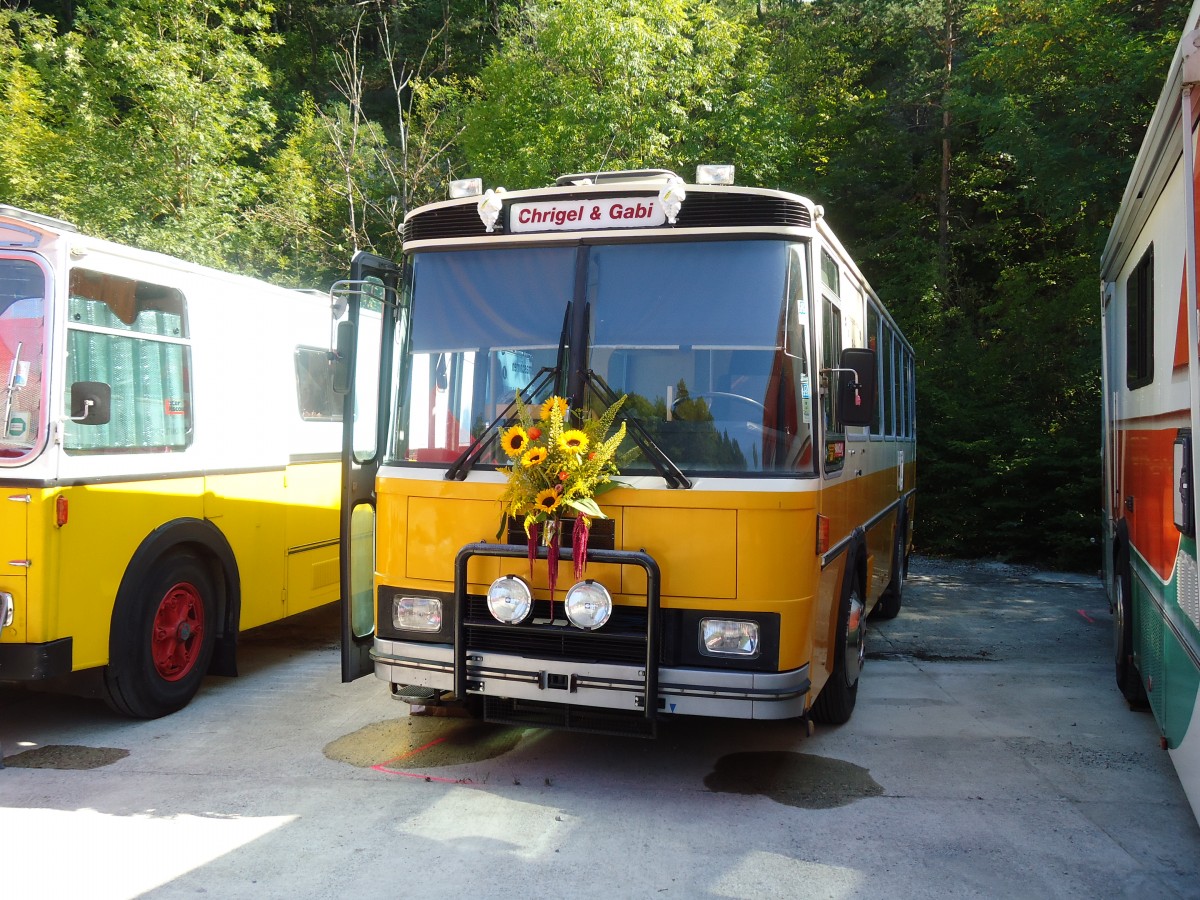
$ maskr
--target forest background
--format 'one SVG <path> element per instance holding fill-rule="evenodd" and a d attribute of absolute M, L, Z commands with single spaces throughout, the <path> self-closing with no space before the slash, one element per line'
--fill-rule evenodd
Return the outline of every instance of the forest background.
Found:
<path fill-rule="evenodd" d="M 423 0 L 59 0 L 0 3 L 0 201 L 69 220 L 94 234 L 292 286 L 325 287 L 343 275 L 356 248 L 398 257 L 398 226 L 407 208 L 444 197 L 449 179 L 472 176 L 512 189 L 549 184 L 558 173 L 663 166 L 688 176 L 700 162 L 736 163 L 739 183 L 793 190 L 823 204 L 832 225 L 912 341 L 917 351 L 920 493 L 914 540 L 923 553 L 1011 560 L 1082 571 L 1100 566 L 1100 366 L 1098 258 L 1190 4 L 1091 0 Z"/>

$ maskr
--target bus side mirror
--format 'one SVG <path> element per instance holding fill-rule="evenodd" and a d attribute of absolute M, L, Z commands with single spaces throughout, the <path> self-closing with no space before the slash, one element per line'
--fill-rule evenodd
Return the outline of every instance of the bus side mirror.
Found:
<path fill-rule="evenodd" d="M 107 425 L 111 418 L 111 387 L 105 382 L 76 382 L 71 385 L 71 402 L 70 421 L 83 425 Z"/>
<path fill-rule="evenodd" d="M 333 368 L 333 391 L 341 396 L 350 393 L 350 359 L 354 346 L 354 325 L 348 320 L 338 323 L 336 334 L 336 347 L 330 355 L 330 363 Z"/>
<path fill-rule="evenodd" d="M 870 426 L 875 420 L 876 390 L 876 353 L 872 349 L 848 348 L 842 351 L 839 368 L 843 370 L 839 381 L 839 411 L 843 426 Z"/>

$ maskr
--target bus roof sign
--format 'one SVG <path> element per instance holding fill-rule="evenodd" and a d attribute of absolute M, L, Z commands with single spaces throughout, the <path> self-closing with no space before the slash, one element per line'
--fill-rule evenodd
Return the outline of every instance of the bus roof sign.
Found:
<path fill-rule="evenodd" d="M 666 223 L 667 216 L 654 196 L 613 197 L 515 203 L 509 209 L 509 232 L 522 233 L 622 228 L 659 227 Z"/>

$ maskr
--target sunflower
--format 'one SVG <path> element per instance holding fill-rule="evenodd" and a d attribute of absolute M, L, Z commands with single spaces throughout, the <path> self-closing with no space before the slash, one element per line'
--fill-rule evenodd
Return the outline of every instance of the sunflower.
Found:
<path fill-rule="evenodd" d="M 542 447 L 533 447 L 524 454 L 521 461 L 523 466 L 527 468 L 531 468 L 535 467 L 544 461 L 548 455 L 547 449 Z"/>
<path fill-rule="evenodd" d="M 534 505 L 539 511 L 548 513 L 554 511 L 560 504 L 560 495 L 551 487 L 540 492 L 535 499 Z"/>
<path fill-rule="evenodd" d="M 582 453 L 587 449 L 588 443 L 588 437 L 583 431 L 576 429 L 572 429 L 561 434 L 558 439 L 558 447 L 564 452 L 577 455 Z"/>
<path fill-rule="evenodd" d="M 528 442 L 528 436 L 526 431 L 517 424 L 505 431 L 502 437 L 502 443 L 504 451 L 508 456 L 514 458 L 520 456 L 525 449 Z"/>
<path fill-rule="evenodd" d="M 556 396 L 551 396 L 542 404 L 540 412 L 540 418 L 546 421 L 550 420 L 553 412 L 557 407 L 560 417 L 566 417 L 568 410 L 568 401 L 564 398 Z"/>

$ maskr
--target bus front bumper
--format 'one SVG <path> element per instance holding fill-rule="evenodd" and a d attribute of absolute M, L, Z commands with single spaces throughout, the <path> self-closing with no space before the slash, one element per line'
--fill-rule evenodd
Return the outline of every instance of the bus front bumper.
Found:
<path fill-rule="evenodd" d="M 466 652 L 467 693 L 491 697 L 633 712 L 644 711 L 645 668 L 634 665 L 536 659 L 492 652 Z M 808 666 L 779 673 L 746 672 L 709 669 L 660 667 L 658 675 L 658 710 L 666 714 L 746 719 L 785 719 L 803 716 L 810 682 Z M 420 686 L 453 693 L 455 681 L 454 654 L 452 645 L 394 641 L 376 638 L 372 655 L 376 677 L 393 685 Z"/>
<path fill-rule="evenodd" d="M 44 643 L 0 643 L 0 682 L 16 682 L 39 681 L 70 673 L 72 669 L 72 639 L 68 637 Z"/>

